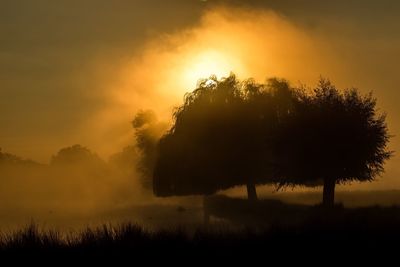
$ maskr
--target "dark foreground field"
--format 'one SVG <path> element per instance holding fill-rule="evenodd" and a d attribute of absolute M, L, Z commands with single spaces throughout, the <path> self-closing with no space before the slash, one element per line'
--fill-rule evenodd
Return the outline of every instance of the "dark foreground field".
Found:
<path fill-rule="evenodd" d="M 0 251 L 2 255 L 28 254 L 38 256 L 42 255 L 61 256 L 65 255 L 84 256 L 99 256 L 128 255 L 134 257 L 149 255 L 179 259 L 188 256 L 204 257 L 211 256 L 233 257 L 246 254 L 255 255 L 282 253 L 309 253 L 313 254 L 317 252 L 346 254 L 358 251 L 372 252 L 397 250 L 400 237 L 400 206 L 384 207 L 379 206 L 358 208 L 345 208 L 339 205 L 332 209 L 326 210 L 319 206 L 295 205 L 285 204 L 276 200 L 263 200 L 254 205 L 244 200 L 217 196 L 206 200 L 205 204 L 210 216 L 209 224 L 188 229 L 183 226 L 166 229 L 148 230 L 138 225 L 130 223 L 115 225 L 105 225 L 95 228 L 89 228 L 76 232 L 60 232 L 48 230 L 41 230 L 39 225 L 32 224 L 21 230 L 2 234 L 0 242 Z"/>

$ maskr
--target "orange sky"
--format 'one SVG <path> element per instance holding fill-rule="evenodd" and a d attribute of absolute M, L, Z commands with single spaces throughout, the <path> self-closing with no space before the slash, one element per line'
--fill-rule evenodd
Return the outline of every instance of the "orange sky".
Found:
<path fill-rule="evenodd" d="M 134 141 L 130 122 L 136 111 L 143 108 L 152 108 L 164 119 L 169 119 L 173 107 L 180 103 L 185 92 L 194 88 L 197 79 L 213 73 L 222 76 L 234 71 L 241 78 L 253 77 L 260 81 L 273 76 L 288 78 L 294 85 L 300 82 L 314 85 L 320 75 L 329 78 L 340 87 L 357 87 L 364 92 L 373 91 L 382 111 L 387 111 L 390 131 L 396 136 L 400 128 L 397 86 L 400 82 L 397 66 L 400 55 L 399 4 L 395 1 L 382 1 L 379 5 L 371 1 L 343 1 L 322 5 L 315 1 L 245 1 L 171 1 L 161 7 L 157 1 L 121 1 L 117 3 L 106 1 L 88 1 L 82 4 L 78 1 L 61 1 L 56 4 L 44 0 L 33 3 L 29 1 L 9 1 L 0 12 L 0 33 L 3 40 L 0 44 L 0 145 L 5 151 L 44 162 L 61 147 L 78 143 L 87 146 L 105 158 Z M 374 186 L 384 188 L 400 188 L 400 181 L 396 180 L 400 173 L 400 160 L 395 156 L 388 164 L 386 176 Z M 394 136 L 390 149 L 399 150 L 400 142 Z"/>

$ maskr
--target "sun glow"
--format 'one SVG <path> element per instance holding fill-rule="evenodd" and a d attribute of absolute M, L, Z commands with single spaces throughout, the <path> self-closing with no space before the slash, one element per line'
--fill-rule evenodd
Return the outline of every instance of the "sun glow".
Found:
<path fill-rule="evenodd" d="M 161 120 L 170 121 L 173 109 L 182 104 L 185 93 L 193 91 L 196 87 L 199 79 L 206 79 L 214 74 L 218 79 L 229 76 L 232 71 L 239 79 L 252 78 L 261 83 L 266 77 L 285 77 L 291 80 L 301 80 L 307 83 L 315 74 L 315 69 L 324 74 L 323 65 L 319 64 L 319 58 L 314 58 L 316 44 L 305 34 L 276 14 L 270 13 L 249 13 L 242 11 L 222 10 L 209 11 L 197 26 L 186 30 L 150 39 L 137 56 L 133 55 L 132 59 L 125 62 L 118 69 L 118 76 L 112 79 L 109 84 L 104 86 L 106 95 L 110 102 L 109 106 L 98 114 L 98 119 L 90 119 L 95 123 L 96 133 L 103 130 L 108 137 L 109 128 L 102 130 L 105 125 L 120 125 L 121 132 L 126 131 L 125 135 L 121 137 L 120 142 L 128 143 L 131 137 L 131 131 L 130 124 L 125 122 L 132 119 L 132 115 L 141 109 L 151 109 L 155 111 Z M 108 70 L 102 69 L 102 77 L 109 77 Z M 117 127 L 110 127 L 116 131 Z M 308 67 L 304 68 L 305 61 Z"/>
<path fill-rule="evenodd" d="M 211 76 L 211 75 L 215 75 L 219 78 L 223 77 L 228 76 L 233 69 L 234 65 L 232 61 L 231 57 L 220 52 L 211 50 L 211 51 L 200 52 L 200 53 L 189 56 L 185 65 L 184 63 L 182 79 L 183 77 L 183 83 L 186 88 L 194 88 L 199 78 L 207 78 Z"/>

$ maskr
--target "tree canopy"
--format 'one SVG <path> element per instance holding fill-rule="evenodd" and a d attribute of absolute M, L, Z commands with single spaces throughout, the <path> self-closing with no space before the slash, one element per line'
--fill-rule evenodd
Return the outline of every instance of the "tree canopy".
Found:
<path fill-rule="evenodd" d="M 39 165 L 39 163 L 33 161 L 28 159 L 23 159 L 20 157 L 16 155 L 2 151 L 2 148 L 0 148 L 0 166 L 3 165 Z"/>
<path fill-rule="evenodd" d="M 103 160 L 96 154 L 90 151 L 89 149 L 78 144 L 60 149 L 56 155 L 52 156 L 50 163 L 52 165 L 69 165 L 71 166 L 76 165 L 80 165 L 90 167 L 100 166 L 105 164 Z"/>
<path fill-rule="evenodd" d="M 279 185 L 285 185 L 324 184 L 324 203 L 333 205 L 334 184 L 352 181 L 371 181 L 383 172 L 383 166 L 386 160 L 390 158 L 391 152 L 386 149 L 390 137 L 385 119 L 385 114 L 377 114 L 376 100 L 371 94 L 361 95 L 357 89 L 338 90 L 329 80 L 321 79 L 317 87 L 309 93 L 298 89 L 292 111 L 281 125 L 276 156 L 279 163 Z"/>
<path fill-rule="evenodd" d="M 122 156 L 126 159 L 130 159 L 136 162 L 135 166 L 141 175 L 140 179 L 142 186 L 146 189 L 150 189 L 152 186 L 152 179 L 154 167 L 157 156 L 157 146 L 160 138 L 167 128 L 166 124 L 159 121 L 153 110 L 140 110 L 135 116 L 132 125 L 135 130 L 135 135 L 136 143 L 135 147 L 127 147 L 120 156 Z M 139 157 L 135 157 L 137 153 Z"/>
<path fill-rule="evenodd" d="M 382 173 L 384 163 L 392 154 L 387 149 L 389 137 L 385 116 L 377 113 L 376 100 L 371 94 L 362 95 L 355 89 L 339 90 L 327 80 L 321 79 L 317 87 L 311 90 L 291 87 L 287 81 L 278 79 L 270 79 L 264 84 L 258 84 L 251 80 L 240 81 L 233 75 L 219 80 L 215 77 L 200 81 L 194 91 L 185 95 L 184 102 L 174 113 L 174 124 L 167 134 L 163 136 L 158 144 L 158 157 L 155 164 L 153 186 L 155 194 L 160 196 L 202 194 L 212 194 L 219 190 L 225 189 L 239 185 L 247 185 L 250 199 L 250 187 L 259 184 L 273 183 L 279 186 L 296 185 L 324 185 L 324 202 L 332 204 L 335 184 L 350 181 L 370 181 Z"/>
<path fill-rule="evenodd" d="M 185 95 L 184 104 L 174 112 L 174 124 L 170 131 L 159 142 L 159 155 L 154 174 L 154 190 L 156 195 L 212 194 L 218 190 L 225 189 L 239 185 L 250 185 L 270 183 L 272 178 L 272 152 L 271 141 L 274 137 L 278 123 L 278 117 L 277 108 L 283 112 L 288 108 L 290 100 L 285 97 L 291 95 L 290 89 L 285 81 L 271 80 L 266 84 L 257 84 L 252 79 L 241 82 L 233 75 L 220 80 L 215 77 L 200 81 L 196 90 Z"/>

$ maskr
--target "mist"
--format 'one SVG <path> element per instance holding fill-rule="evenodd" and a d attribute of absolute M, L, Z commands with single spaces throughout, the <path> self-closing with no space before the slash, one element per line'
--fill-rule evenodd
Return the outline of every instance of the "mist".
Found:
<path fill-rule="evenodd" d="M 284 77 L 296 85 L 305 84 L 312 87 L 316 83 L 320 76 L 330 78 L 342 88 L 358 87 L 364 94 L 372 91 L 379 100 L 379 105 L 388 115 L 389 127 L 394 134 L 399 126 L 395 115 L 397 108 L 393 100 L 396 94 L 397 77 L 393 73 L 396 62 L 394 55 L 398 52 L 394 44 L 399 42 L 398 36 L 381 37 L 380 40 L 366 41 L 367 33 L 355 27 L 356 21 L 333 22 L 328 19 L 322 19 L 320 28 L 311 28 L 273 10 L 256 10 L 249 7 L 229 7 L 222 4 L 205 10 L 198 24 L 172 33 L 167 33 L 147 41 L 138 55 L 134 56 L 117 70 L 119 80 L 104 89 L 110 102 L 108 108 L 100 110 L 93 122 L 102 122 L 91 124 L 98 137 L 112 135 L 111 130 L 121 129 L 120 135 L 114 138 L 111 147 L 123 146 L 131 141 L 127 122 L 139 109 L 153 109 L 159 117 L 167 123 L 171 122 L 173 109 L 181 103 L 185 93 L 194 89 L 198 79 L 216 75 L 220 78 L 228 76 L 231 71 L 241 79 L 252 78 L 261 82 L 271 77 Z M 388 163 L 386 175 L 376 182 L 352 186 L 353 189 L 375 189 L 398 188 L 400 184 L 395 177 L 400 173 L 397 167 L 397 156 Z M 391 140 L 391 149 L 396 151 L 399 145 L 396 136 Z M 371 67 L 377 63 L 388 71 L 379 71 Z M 109 149 L 97 144 L 92 144 L 106 154 Z M 355 35 L 349 40 L 342 36 Z M 368 51 L 380 51 L 373 54 Z M 122 132 L 124 123 L 126 132 Z M 344 186 L 343 190 L 350 189 Z"/>
<path fill-rule="evenodd" d="M 174 108 L 181 104 L 185 93 L 195 89 L 198 79 L 216 75 L 221 78 L 233 72 L 241 79 L 252 78 L 261 82 L 270 77 L 282 77 L 296 84 L 314 85 L 321 76 L 329 78 L 343 88 L 358 87 L 364 93 L 373 91 L 383 111 L 388 113 L 389 128 L 394 134 L 400 130 L 400 125 L 396 116 L 400 111 L 396 101 L 400 95 L 396 87 L 400 82 L 400 77 L 395 74 L 399 57 L 400 33 L 392 28 L 400 19 L 394 18 L 380 22 L 377 29 L 360 28 L 361 21 L 348 19 L 336 20 L 316 14 L 294 14 L 281 7 L 248 5 L 225 1 L 183 4 L 175 0 L 167 11 L 154 11 L 154 19 L 137 15 L 152 9 L 151 5 L 142 5 L 133 21 L 128 19 L 131 15 L 128 11 L 118 20 L 114 14 L 99 20 L 87 18 L 90 4 L 79 11 L 74 4 L 65 4 L 83 20 L 83 30 L 75 32 L 80 25 L 65 19 L 58 25 L 60 29 L 47 29 L 47 24 L 66 12 L 60 9 L 36 25 L 40 30 L 12 38 L 0 51 L 2 85 L 0 89 L 0 120 L 2 127 L 0 134 L 0 146 L 7 152 L 37 162 L 30 164 L 15 163 L 1 166 L 0 192 L 0 210 L 10 218 L 10 225 L 16 217 L 21 224 L 31 219 L 55 222 L 70 215 L 98 217 L 110 210 L 127 208 L 136 205 L 187 204 L 197 208 L 202 204 L 200 199 L 156 199 L 150 189 L 142 186 L 143 175 L 137 167 L 143 155 L 138 148 L 132 120 L 141 110 L 152 110 L 163 127 L 145 133 L 157 139 L 170 127 Z M 394 157 L 387 165 L 385 175 L 376 182 L 340 186 L 340 190 L 400 189 L 400 181 L 396 178 L 400 173 L 398 157 Z M 97 164 L 80 161 L 70 164 L 54 164 L 51 159 L 62 149 L 76 144 L 89 149 Z M 20 17 L 16 26 L 6 29 L 19 34 L 25 24 L 30 23 L 48 8 L 53 8 L 49 2 L 44 1 L 32 16 L 25 21 Z M 243 188 L 235 188 L 225 193 L 236 196 L 244 195 Z M 185 16 L 180 20 L 174 19 L 173 10 L 179 7 Z M 276 191 L 274 187 L 263 187 L 260 192 L 271 195 Z M 391 150 L 399 150 L 398 138 L 391 139 Z M 106 13 L 107 5 L 103 3 L 96 12 Z M 31 42 L 30 48 L 23 47 L 25 38 Z M 387 34 L 376 34 L 379 29 L 386 29 Z M 8 25 L 14 19 L 7 16 Z M 67 38 L 63 39 L 61 32 L 65 32 Z M 119 5 L 116 9 L 123 10 L 124 6 Z M 303 17 L 312 18 L 311 23 Z M 123 161 L 118 163 L 118 154 Z"/>

